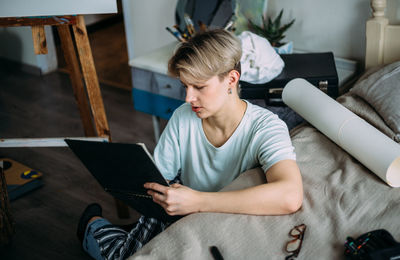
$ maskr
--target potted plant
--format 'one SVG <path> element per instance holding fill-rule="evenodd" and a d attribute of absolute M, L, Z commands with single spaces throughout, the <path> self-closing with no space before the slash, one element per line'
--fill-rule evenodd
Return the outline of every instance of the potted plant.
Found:
<path fill-rule="evenodd" d="M 266 19 L 266 18 L 262 16 L 262 26 L 257 25 L 248 18 L 248 26 L 251 31 L 267 39 L 275 50 L 280 54 L 287 53 L 292 53 L 293 49 L 293 42 L 288 42 L 284 43 L 280 42 L 285 38 L 284 32 L 292 26 L 296 19 L 294 19 L 288 23 L 281 26 L 281 20 L 283 12 L 283 8 L 277 17 L 272 22 L 271 18 Z"/>

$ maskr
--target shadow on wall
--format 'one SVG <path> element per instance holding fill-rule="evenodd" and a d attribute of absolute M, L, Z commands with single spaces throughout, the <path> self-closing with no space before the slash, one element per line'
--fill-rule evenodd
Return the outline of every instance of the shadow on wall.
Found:
<path fill-rule="evenodd" d="M 22 63 L 16 62 L 4 57 L 5 56 L 15 55 L 15 60 L 21 60 L 22 54 L 22 43 L 20 37 L 16 34 L 2 28 L 0 31 L 0 77 L 3 78 L 12 75 L 15 71 L 20 71 L 22 67 Z M 5 94 L 7 86 L 0 85 L 0 113 L 7 113 L 7 108 L 3 105 L 7 103 L 5 99 L 7 98 Z M 0 123 L 0 133 L 3 133 L 3 127 L 9 127 L 9 123 L 4 117 Z M 14 50 L 16 53 L 5 53 L 10 50 Z"/>
<path fill-rule="evenodd" d="M 22 69 L 22 63 L 15 61 L 21 61 L 22 58 L 23 48 L 22 42 L 19 36 L 15 33 L 10 31 L 3 27 L 0 31 L 0 76 L 4 73 L 9 73 L 13 71 Z M 12 59 L 8 58 L 12 56 Z"/>

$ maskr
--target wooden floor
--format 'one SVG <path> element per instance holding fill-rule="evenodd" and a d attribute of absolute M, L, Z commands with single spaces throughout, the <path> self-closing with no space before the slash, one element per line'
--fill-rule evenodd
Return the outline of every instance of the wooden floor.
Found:
<path fill-rule="evenodd" d="M 132 222 L 137 218 L 137 214 L 131 210 L 131 219 L 119 219 L 116 214 L 114 200 L 104 192 L 80 162 L 68 148 L 0 148 L 0 157 L 8 157 L 33 168 L 43 173 L 44 186 L 16 200 L 11 203 L 11 211 L 15 220 L 16 233 L 11 244 L 0 248 L 0 259 L 90 259 L 82 250 L 76 236 L 76 227 L 81 213 L 88 203 L 97 202 L 103 206 L 103 214 L 113 222 L 119 224 L 127 224 Z M 21 72 L 3 63 L 0 67 L 0 138 L 24 138 L 84 136 L 83 130 L 68 75 L 60 72 L 55 72 L 45 76 L 37 76 Z M 134 110 L 130 91 L 101 84 L 101 88 L 112 137 L 114 142 L 144 142 L 152 152 L 155 145 L 153 135 L 151 116 Z M 117 67 L 112 67 L 110 71 L 117 71 L 116 77 L 107 77 L 110 81 L 123 85 L 130 84 L 125 81 L 118 80 L 119 76 Z M 102 46 L 101 41 L 95 43 Z M 130 74 L 122 78 L 130 78 Z M 125 68 L 120 69 L 128 73 Z M 125 42 L 124 38 L 119 40 Z M 92 38 L 92 42 L 97 40 Z M 127 55 L 123 53 L 118 55 Z"/>

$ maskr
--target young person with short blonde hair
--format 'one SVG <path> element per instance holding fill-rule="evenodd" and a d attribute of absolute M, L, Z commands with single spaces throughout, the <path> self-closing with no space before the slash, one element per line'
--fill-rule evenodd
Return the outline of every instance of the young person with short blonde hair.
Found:
<path fill-rule="evenodd" d="M 169 61 L 168 68 L 171 75 L 180 79 L 186 90 L 186 103 L 176 109 L 162 134 L 154 152 L 154 159 L 163 176 L 168 180 L 180 179 L 182 183 L 175 183 L 168 187 L 155 183 L 146 183 L 145 187 L 155 202 L 162 206 L 169 215 L 184 215 L 200 212 L 213 212 L 264 215 L 280 215 L 293 213 L 301 207 L 303 197 L 302 180 L 286 125 L 272 112 L 241 99 L 238 94 L 239 90 L 241 47 L 240 41 L 231 33 L 220 29 L 197 34 L 187 42 L 181 43 Z M 132 254 L 156 234 L 164 229 L 168 224 L 155 219 L 142 216 L 136 226 L 129 233 L 117 228 L 101 217 L 101 207 L 97 204 L 91 204 L 81 218 L 81 230 L 86 230 L 86 235 L 82 236 L 84 249 L 93 257 L 99 259 L 109 259 L 117 256 L 126 257 Z M 245 171 L 260 166 L 266 174 L 267 183 L 236 191 L 218 192 Z"/>

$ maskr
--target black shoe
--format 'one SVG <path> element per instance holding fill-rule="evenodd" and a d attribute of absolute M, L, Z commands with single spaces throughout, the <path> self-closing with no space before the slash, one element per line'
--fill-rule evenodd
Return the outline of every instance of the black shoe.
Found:
<path fill-rule="evenodd" d="M 89 221 L 91 218 L 97 216 L 102 217 L 102 209 L 100 205 L 96 203 L 91 203 L 93 204 L 88 205 L 82 214 L 79 221 L 77 229 L 77 236 L 81 243 L 83 242 L 84 234 Z"/>

